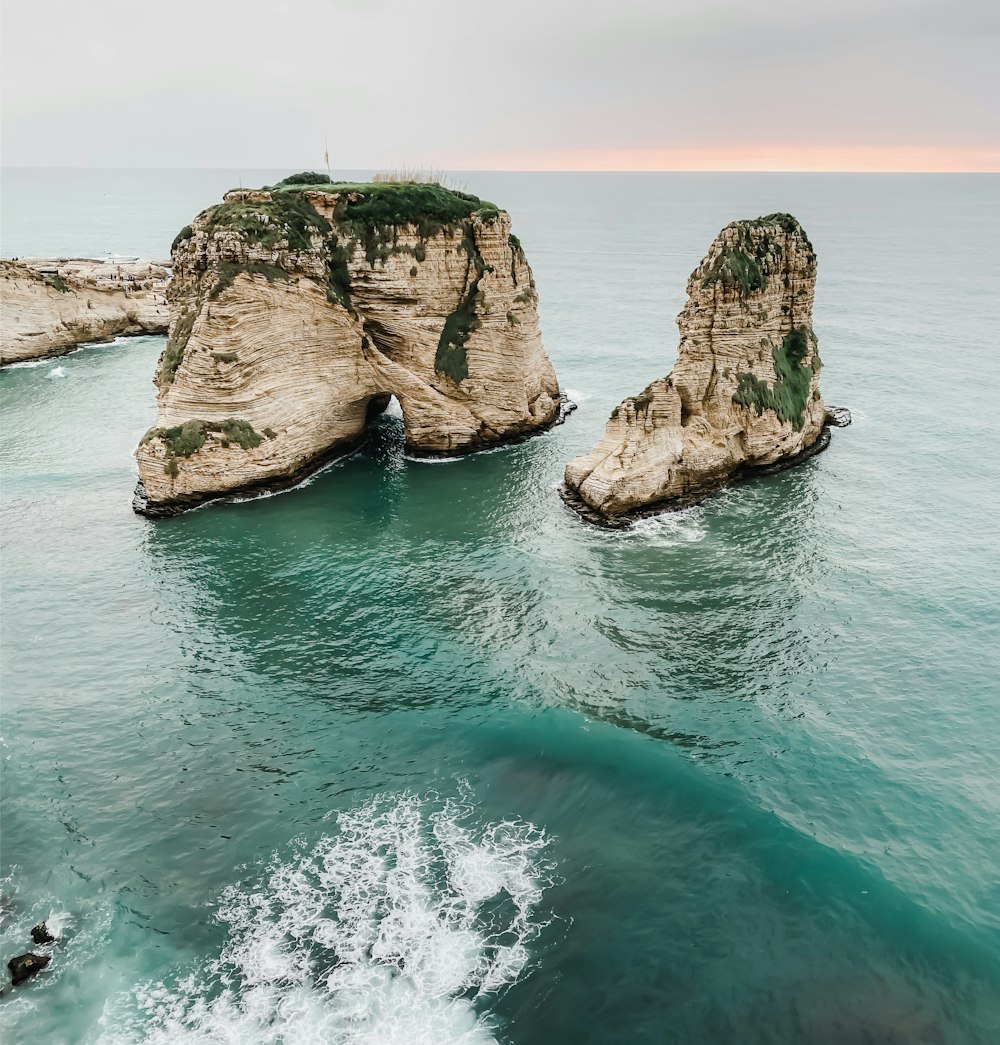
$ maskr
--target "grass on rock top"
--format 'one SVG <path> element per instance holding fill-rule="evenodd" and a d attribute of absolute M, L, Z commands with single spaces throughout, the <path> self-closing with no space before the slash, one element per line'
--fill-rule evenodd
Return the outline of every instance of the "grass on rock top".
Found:
<path fill-rule="evenodd" d="M 349 263 L 359 243 L 371 268 L 397 254 L 410 254 L 418 265 L 426 259 L 426 240 L 443 232 L 460 239 L 459 250 L 465 250 L 477 272 L 462 299 L 443 325 L 434 368 L 459 382 L 468 374 L 465 344 L 479 323 L 475 308 L 479 281 L 486 269 L 477 245 L 471 219 L 492 220 L 501 212 L 495 204 L 432 181 L 335 182 L 318 172 L 300 172 L 264 189 L 272 198 L 263 200 L 233 199 L 209 208 L 200 215 L 200 225 L 210 238 L 224 230 L 234 232 L 249 245 L 266 250 L 316 250 L 322 241 L 327 255 L 327 297 L 353 314 Z M 207 296 L 212 300 L 225 291 L 241 273 L 264 275 L 269 282 L 291 279 L 290 273 L 272 262 L 227 262 L 216 264 L 216 282 Z M 180 364 L 195 317 L 194 310 L 180 319 L 163 358 L 161 374 L 169 384 Z M 331 221 L 317 211 L 305 196 L 310 190 L 338 194 Z M 401 226 L 417 230 L 418 244 L 399 242 Z M 173 243 L 174 250 L 192 236 L 191 226 L 183 228 Z M 511 236 L 512 250 L 520 253 L 520 244 Z"/>
<path fill-rule="evenodd" d="M 284 195 L 294 195 L 310 190 L 358 196 L 358 199 L 340 199 L 335 217 L 377 226 L 431 223 L 439 227 L 455 225 L 477 213 L 486 221 L 500 213 L 496 205 L 472 195 L 431 182 L 388 181 L 363 183 L 353 182 L 337 182 L 311 172 L 303 172 L 266 188 L 277 198 Z M 303 179 L 317 176 L 320 180 L 308 182 Z"/>
<path fill-rule="evenodd" d="M 797 219 L 788 213 L 778 212 L 754 219 L 746 219 L 731 223 L 727 228 L 736 228 L 735 243 L 726 242 L 702 276 L 704 287 L 719 283 L 728 288 L 739 287 L 746 296 L 764 288 L 768 272 L 774 272 L 774 262 L 781 257 L 782 245 L 766 234 L 754 236 L 752 230 L 765 230 L 779 228 L 789 235 L 799 235 L 809 251 L 814 249 Z"/>

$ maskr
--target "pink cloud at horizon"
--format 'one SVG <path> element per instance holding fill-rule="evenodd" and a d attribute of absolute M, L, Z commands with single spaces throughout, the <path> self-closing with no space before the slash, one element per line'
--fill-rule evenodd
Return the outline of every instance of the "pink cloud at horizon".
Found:
<path fill-rule="evenodd" d="M 963 147 L 814 145 L 810 146 L 733 146 L 708 147 L 530 150 L 475 155 L 453 165 L 458 169 L 555 171 L 654 171 L 781 172 L 938 173 L 1000 173 L 1000 146 Z"/>

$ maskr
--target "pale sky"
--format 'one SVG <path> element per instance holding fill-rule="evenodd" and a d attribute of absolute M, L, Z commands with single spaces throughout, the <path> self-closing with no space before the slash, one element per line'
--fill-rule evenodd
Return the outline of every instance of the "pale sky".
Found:
<path fill-rule="evenodd" d="M 2 0 L 2 162 L 9 166 L 76 166 L 322 168 L 325 140 L 334 169 L 416 166 L 448 169 L 599 170 L 1000 170 L 1000 4 L 994 0 L 645 0 L 505 0 L 274 0 Z"/>

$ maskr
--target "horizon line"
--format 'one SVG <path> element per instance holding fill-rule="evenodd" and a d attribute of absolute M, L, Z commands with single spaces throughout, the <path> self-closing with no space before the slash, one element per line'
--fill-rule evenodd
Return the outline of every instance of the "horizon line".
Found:
<path fill-rule="evenodd" d="M 940 174 L 969 175 L 989 175 L 1000 174 L 1000 165 L 996 169 L 914 168 L 881 168 L 873 169 L 851 168 L 833 168 L 827 169 L 805 168 L 654 168 L 582 167 L 577 168 L 521 167 L 443 167 L 443 173 L 580 174 L 742 174 L 768 175 L 779 174 L 917 175 Z M 271 171 L 292 170 L 295 165 L 264 166 L 240 164 L 226 166 L 206 165 L 188 166 L 162 165 L 0 164 L 0 170 L 117 170 L 198 171 L 235 171 L 240 170 Z M 392 168 L 385 165 L 339 167 L 339 172 L 380 171 Z M 307 164 L 297 169 L 308 170 L 311 166 Z"/>

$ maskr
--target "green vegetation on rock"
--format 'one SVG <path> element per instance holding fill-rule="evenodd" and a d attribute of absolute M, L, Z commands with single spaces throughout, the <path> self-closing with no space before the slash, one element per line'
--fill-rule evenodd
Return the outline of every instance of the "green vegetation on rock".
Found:
<path fill-rule="evenodd" d="M 496 206 L 475 196 L 433 183 L 395 182 L 354 183 L 330 181 L 327 177 L 305 172 L 285 179 L 276 185 L 267 187 L 276 202 L 289 196 L 309 207 L 300 194 L 312 190 L 339 194 L 333 220 L 339 232 L 336 243 L 352 252 L 355 245 L 362 244 L 369 265 L 385 261 L 394 254 L 408 253 L 421 263 L 425 258 L 425 245 L 398 244 L 399 230 L 407 226 L 415 227 L 421 242 L 444 231 L 456 232 L 474 213 L 486 222 L 500 214 Z"/>
<path fill-rule="evenodd" d="M 261 262 L 257 262 L 244 264 L 225 262 L 216 266 L 215 270 L 217 281 L 209 293 L 209 299 L 214 299 L 230 287 L 239 274 L 262 275 L 270 282 L 280 280 L 289 281 L 292 277 L 287 271 L 279 266 Z"/>
<path fill-rule="evenodd" d="M 315 172 L 301 172 L 289 176 L 278 183 L 279 186 L 298 185 L 317 185 L 324 184 L 328 185 L 332 183 L 332 179 L 328 175 Z"/>
<path fill-rule="evenodd" d="M 186 225 L 177 235 L 172 242 L 171 247 L 171 255 L 181 243 L 189 239 L 193 236 L 193 230 L 190 225 Z"/>
<path fill-rule="evenodd" d="M 468 376 L 468 362 L 466 344 L 472 334 L 480 325 L 480 320 L 476 312 L 476 302 L 479 295 L 478 276 L 454 311 L 447 317 L 440 336 L 435 358 L 435 371 L 443 373 L 458 384 Z"/>
<path fill-rule="evenodd" d="M 778 212 L 755 219 L 748 219 L 733 223 L 736 231 L 735 243 L 726 243 L 701 277 L 705 287 L 719 282 L 726 288 L 739 287 L 746 295 L 764 288 L 768 271 L 774 271 L 774 263 L 780 256 L 781 244 L 767 235 L 753 235 L 753 230 L 780 228 L 788 234 L 800 234 L 809 251 L 813 249 L 799 222 L 790 214 Z"/>
<path fill-rule="evenodd" d="M 466 220 L 463 224 L 463 236 L 459 248 L 467 253 L 469 261 L 468 275 L 476 273 L 468 285 L 468 289 L 456 308 L 447 318 L 440 336 L 435 358 L 435 371 L 444 374 L 458 383 L 468 376 L 468 362 L 466 344 L 473 333 L 481 324 L 476 308 L 481 292 L 479 287 L 482 277 L 492 268 L 486 265 L 475 239 L 472 223 Z"/>
<path fill-rule="evenodd" d="M 641 393 L 633 398 L 634 406 L 636 411 L 645 409 L 651 404 L 654 395 L 653 390 L 653 383 L 649 383 Z"/>
<path fill-rule="evenodd" d="M 210 208 L 201 215 L 206 231 L 210 237 L 222 230 L 236 232 L 249 244 L 273 250 L 280 248 L 285 241 L 290 250 L 312 250 L 314 235 L 329 235 L 331 228 L 329 222 L 321 215 L 298 193 L 274 191 L 270 200 L 251 201 L 245 200 L 229 200 Z"/>
<path fill-rule="evenodd" d="M 42 274 L 43 281 L 49 286 L 61 293 L 66 293 L 69 289 L 65 282 L 59 274 Z"/>
<path fill-rule="evenodd" d="M 811 365 L 805 365 L 810 349 L 810 339 L 815 337 L 807 327 L 800 327 L 787 334 L 779 347 L 772 350 L 776 380 L 773 386 L 769 386 L 751 374 L 741 374 L 733 401 L 742 406 L 753 408 L 759 417 L 767 409 L 773 410 L 782 422 L 791 424 L 798 431 L 803 427 L 813 373 L 818 372 L 820 365 L 818 353 L 814 350 Z"/>
<path fill-rule="evenodd" d="M 194 307 L 184 311 L 177 321 L 172 332 L 160 361 L 160 377 L 168 383 L 172 381 L 177 370 L 180 365 L 200 307 L 200 301 Z"/>
<path fill-rule="evenodd" d="M 752 227 L 779 226 L 787 233 L 792 234 L 799 233 L 807 246 L 812 251 L 812 245 L 800 223 L 794 216 L 785 212 L 776 212 L 745 222 Z"/>
<path fill-rule="evenodd" d="M 150 428 L 143 437 L 140 445 L 145 445 L 155 438 L 162 439 L 167 453 L 165 472 L 175 477 L 178 473 L 176 461 L 177 457 L 188 457 L 197 452 L 204 446 L 210 433 L 217 433 L 223 446 L 228 446 L 235 443 L 245 450 L 255 448 L 261 444 L 262 438 L 246 420 L 229 418 L 221 422 L 210 422 L 198 419 L 192 419 L 171 428 Z"/>
<path fill-rule="evenodd" d="M 356 314 L 352 304 L 350 295 L 351 283 L 349 264 L 353 249 L 341 244 L 337 236 L 333 235 L 328 242 L 327 247 L 328 254 L 327 261 L 327 298 L 332 302 L 340 304 L 352 315 Z"/>
<path fill-rule="evenodd" d="M 739 286 L 746 295 L 761 289 L 765 286 L 765 277 L 761 266 L 762 254 L 749 235 L 744 233 L 739 238 L 739 243 L 735 246 L 727 244 L 713 260 L 703 280 L 703 285 L 708 286 L 717 282 L 726 287 Z"/>

